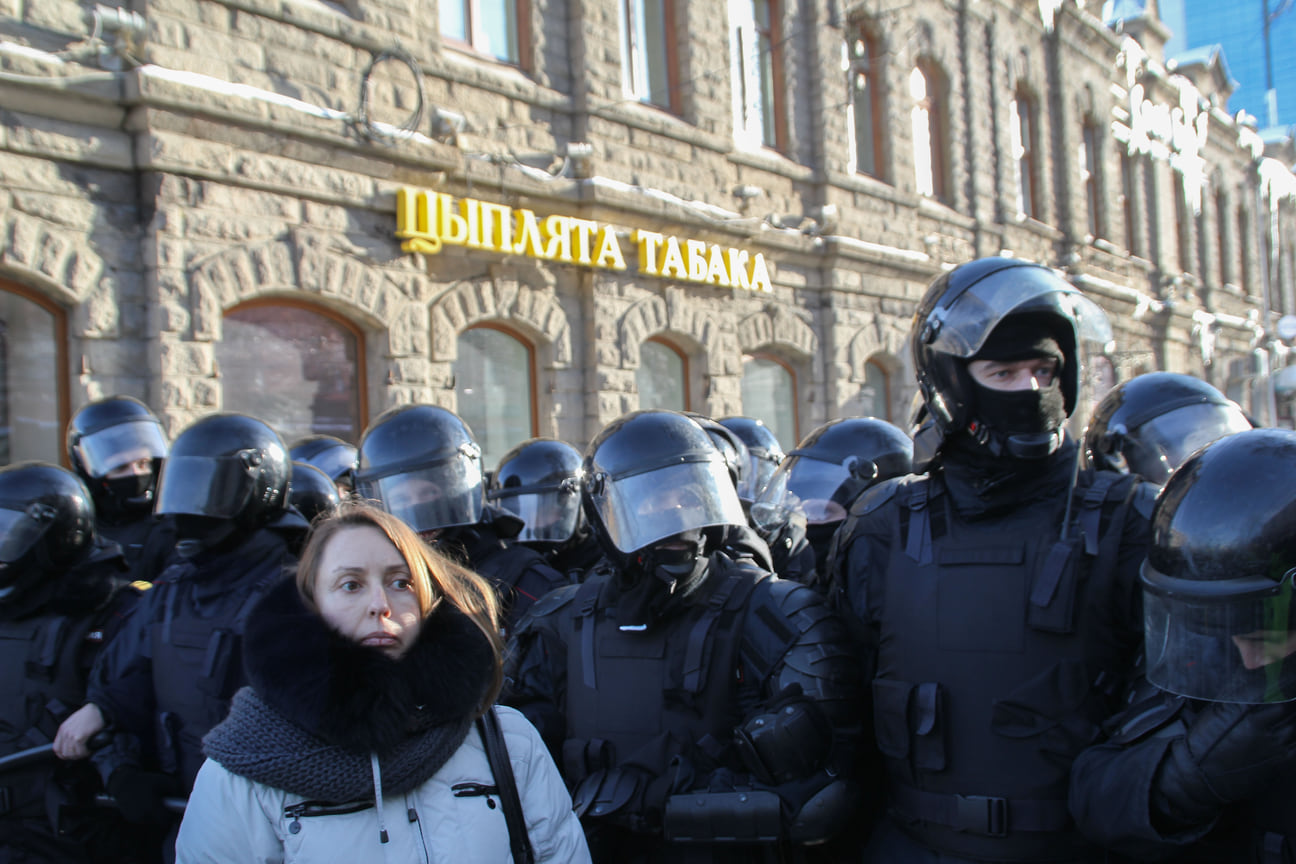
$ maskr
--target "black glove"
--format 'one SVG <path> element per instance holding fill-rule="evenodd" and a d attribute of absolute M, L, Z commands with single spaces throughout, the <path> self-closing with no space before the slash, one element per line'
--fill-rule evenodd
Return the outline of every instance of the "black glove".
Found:
<path fill-rule="evenodd" d="M 1208 703 L 1189 721 L 1188 733 L 1171 744 L 1154 780 L 1152 800 L 1154 811 L 1179 830 L 1208 823 L 1215 818 L 1224 805 L 1252 798 L 1282 772 L 1296 767 L 1296 705 L 1245 705 L 1233 703 Z"/>
<path fill-rule="evenodd" d="M 164 798 L 179 794 L 179 782 L 174 776 L 144 770 L 134 766 L 121 766 L 111 774 L 106 785 L 106 791 L 115 801 L 124 818 L 129 822 L 140 824 L 160 824 L 168 821 L 169 815 L 163 803 Z"/>

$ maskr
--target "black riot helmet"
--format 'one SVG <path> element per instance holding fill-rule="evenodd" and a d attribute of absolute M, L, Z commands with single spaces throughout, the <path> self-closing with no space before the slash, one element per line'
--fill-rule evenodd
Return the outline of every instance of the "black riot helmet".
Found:
<path fill-rule="evenodd" d="M 358 456 L 357 447 L 336 437 L 327 435 L 313 435 L 298 440 L 290 446 L 289 454 L 292 461 L 308 464 L 322 471 L 338 486 L 349 491 L 354 490 L 356 465 Z"/>
<path fill-rule="evenodd" d="M 153 506 L 159 472 L 168 450 L 165 434 L 158 419 L 143 402 L 128 396 L 114 396 L 85 404 L 73 415 L 66 432 L 66 446 L 69 463 L 91 492 L 99 516 L 112 518 L 147 514 Z M 149 459 L 149 469 L 143 473 L 122 473 L 122 469 Z M 116 471 L 120 476 L 108 477 Z"/>
<path fill-rule="evenodd" d="M 1170 477 L 1157 498 L 1152 518 L 1152 536 L 1142 573 L 1148 681 L 1168 691 L 1197 699 L 1246 703 L 1278 702 L 1296 700 L 1296 433 L 1285 429 L 1250 429 L 1216 440 L 1189 457 Z"/>
<path fill-rule="evenodd" d="M 364 433 L 360 442 L 356 480 L 357 494 L 378 501 L 384 509 L 420 532 L 479 523 L 482 515 L 483 489 L 481 450 L 467 424 L 450 410 L 433 405 L 409 405 L 390 408 L 377 418 Z"/>
<path fill-rule="evenodd" d="M 784 456 L 784 451 L 773 432 L 759 419 L 741 416 L 721 418 L 718 423 L 733 432 L 746 445 L 748 456 L 748 469 L 739 489 L 740 499 L 751 504 L 777 468 Z"/>
<path fill-rule="evenodd" d="M 302 516 L 308 522 L 313 522 L 317 517 L 331 515 L 342 504 L 336 483 L 324 471 L 306 462 L 293 461 L 289 491 L 289 502 Z"/>
<path fill-rule="evenodd" d="M 287 508 L 291 469 L 286 446 L 277 432 L 263 421 L 239 413 L 217 413 L 196 420 L 177 435 L 161 475 L 155 513 L 162 515 L 171 514 L 180 517 L 182 522 L 193 522 L 188 517 L 231 523 L 247 529 L 262 526 L 282 516 Z"/>
<path fill-rule="evenodd" d="M 95 511 L 89 491 L 75 474 L 54 464 L 32 461 L 25 461 L 0 468 L 0 604 L 9 604 L 44 577 L 57 577 L 83 560 L 93 547 Z"/>
<path fill-rule="evenodd" d="M 587 517 L 607 554 L 618 563 L 626 562 L 633 554 L 671 536 L 720 525 L 746 525 L 744 513 L 723 457 L 701 425 L 683 413 L 665 410 L 646 410 L 629 413 L 607 425 L 588 446 L 583 463 L 584 482 L 583 501 Z"/>
<path fill-rule="evenodd" d="M 992 257 L 971 261 L 937 277 L 929 286 L 916 311 L 910 336 L 912 357 L 925 412 L 931 423 L 921 426 L 924 435 L 936 437 L 937 445 L 915 443 L 920 452 L 935 453 L 952 436 L 965 434 L 990 447 L 991 452 L 1032 459 L 1048 454 L 1060 443 L 1060 423 L 1075 410 L 1080 386 L 1080 342 L 1110 342 L 1110 322 L 1095 304 L 1047 267 L 1011 258 Z M 1001 327 L 1018 329 L 1026 339 L 1044 338 L 1056 347 L 1061 360 L 1057 374 L 1065 414 L 1057 422 L 1057 428 L 1037 435 L 1010 435 L 997 431 L 978 405 L 976 386 L 967 370 L 969 361 L 982 352 L 992 334 Z"/>
<path fill-rule="evenodd" d="M 1124 382 L 1111 389 L 1094 410 L 1084 435 L 1084 457 L 1096 468 L 1135 474 L 1159 486 L 1164 484 L 1172 471 L 1197 449 L 1214 440 L 1253 427 L 1240 408 L 1209 383 L 1189 375 L 1166 372 L 1150 372 Z"/>
<path fill-rule="evenodd" d="M 571 540 L 581 526 L 581 470 L 582 454 L 570 444 L 553 438 L 534 438 L 517 445 L 504 455 L 491 477 L 486 494 L 486 499 L 514 514 L 523 521 L 524 527 L 515 539 L 526 543 L 560 544 Z"/>
<path fill-rule="evenodd" d="M 876 418 L 843 418 L 830 421 L 811 432 L 785 458 L 752 507 L 752 519 L 757 526 L 782 524 L 790 511 L 801 511 L 809 524 L 837 523 L 845 518 L 853 501 L 872 484 L 885 479 L 909 474 L 912 468 L 913 446 L 908 436 L 892 423 Z"/>

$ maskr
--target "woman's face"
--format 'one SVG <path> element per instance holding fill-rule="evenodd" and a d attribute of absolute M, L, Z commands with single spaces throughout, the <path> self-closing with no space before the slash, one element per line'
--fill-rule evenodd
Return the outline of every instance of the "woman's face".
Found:
<path fill-rule="evenodd" d="M 422 619 L 408 564 L 393 543 L 374 525 L 343 527 L 327 541 L 320 558 L 314 593 L 320 616 L 337 632 L 361 644 L 376 647 L 393 658 L 401 657 L 417 638 Z"/>

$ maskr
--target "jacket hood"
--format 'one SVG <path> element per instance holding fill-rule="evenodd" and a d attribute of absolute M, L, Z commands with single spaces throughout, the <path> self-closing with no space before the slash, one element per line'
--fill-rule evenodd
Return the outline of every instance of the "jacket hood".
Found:
<path fill-rule="evenodd" d="M 249 614 L 244 633 L 244 661 L 248 682 L 259 698 L 289 722 L 325 742 L 355 753 L 389 754 L 409 738 L 439 725 L 456 724 L 476 716 L 492 679 L 494 658 L 490 643 L 467 615 L 443 601 L 423 623 L 417 640 L 401 658 L 394 659 L 374 647 L 363 646 L 333 631 L 318 614 L 306 608 L 292 579 L 275 586 Z"/>

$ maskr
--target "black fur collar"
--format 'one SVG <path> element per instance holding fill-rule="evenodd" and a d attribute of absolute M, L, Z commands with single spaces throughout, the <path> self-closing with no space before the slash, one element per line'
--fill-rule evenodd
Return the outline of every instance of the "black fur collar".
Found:
<path fill-rule="evenodd" d="M 444 601 L 423 624 L 417 642 L 397 661 L 375 648 L 361 645 L 336 633 L 317 615 L 305 607 L 291 578 L 275 586 L 249 614 L 244 633 L 244 664 L 249 682 L 260 698 L 293 723 L 328 742 L 356 752 L 387 754 L 408 736 L 446 722 L 474 715 L 491 680 L 493 659 L 488 640 L 467 616 Z"/>

